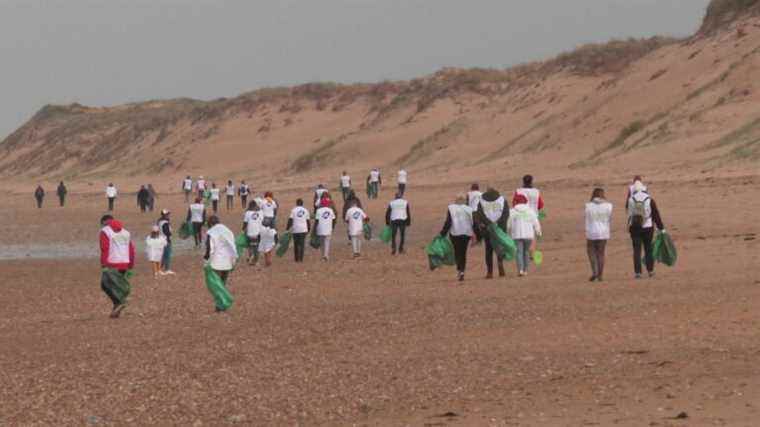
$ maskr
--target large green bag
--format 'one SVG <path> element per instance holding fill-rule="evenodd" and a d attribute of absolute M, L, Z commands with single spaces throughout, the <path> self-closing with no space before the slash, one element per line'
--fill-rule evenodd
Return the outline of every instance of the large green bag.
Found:
<path fill-rule="evenodd" d="M 121 305 L 125 303 L 131 291 L 131 286 L 128 280 L 128 276 L 131 276 L 130 272 L 123 274 L 116 270 L 111 268 L 102 268 L 101 285 L 109 291 L 118 301 Z"/>
<path fill-rule="evenodd" d="M 316 232 L 316 224 L 312 229 L 312 230 L 309 243 L 312 248 L 315 249 L 319 249 L 321 245 L 321 243 L 319 237 Z"/>
<path fill-rule="evenodd" d="M 246 233 L 241 233 L 235 238 L 235 242 L 238 255 L 240 258 L 244 254 L 246 249 L 250 246 L 250 239 Z"/>
<path fill-rule="evenodd" d="M 364 223 L 363 228 L 363 232 L 365 240 L 371 240 L 372 238 L 372 234 L 373 230 L 371 224 L 367 223 Z"/>
<path fill-rule="evenodd" d="M 392 230 L 390 226 L 385 226 L 381 232 L 379 237 L 382 242 L 386 243 L 390 243 L 392 239 Z"/>
<path fill-rule="evenodd" d="M 227 289 L 220 276 L 207 264 L 204 268 L 205 279 L 206 285 L 214 300 L 216 309 L 221 311 L 225 311 L 231 307 L 234 301 L 233 297 Z"/>
<path fill-rule="evenodd" d="M 669 234 L 658 232 L 653 247 L 653 255 L 655 260 L 666 265 L 671 267 L 675 265 L 677 260 L 677 250 Z"/>
<path fill-rule="evenodd" d="M 488 225 L 488 237 L 494 250 L 499 258 L 508 261 L 514 260 L 516 252 L 516 245 L 513 239 L 508 235 L 499 227 L 494 222 Z"/>
<path fill-rule="evenodd" d="M 445 265 L 455 265 L 454 249 L 451 241 L 447 238 L 439 235 L 435 237 L 431 243 L 426 246 L 425 251 L 428 256 L 430 269 L 431 271 L 436 269 Z"/>
<path fill-rule="evenodd" d="M 279 243 L 275 254 L 279 257 L 283 257 L 287 252 L 289 248 L 291 239 L 291 232 L 287 231 L 282 234 L 279 240 Z"/>
<path fill-rule="evenodd" d="M 194 235 L 193 225 L 189 222 L 183 222 L 178 232 L 179 236 L 182 240 L 185 240 L 189 238 Z"/>

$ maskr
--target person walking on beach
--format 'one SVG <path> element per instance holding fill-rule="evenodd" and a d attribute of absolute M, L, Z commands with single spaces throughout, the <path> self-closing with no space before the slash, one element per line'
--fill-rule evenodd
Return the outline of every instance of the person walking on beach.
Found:
<path fill-rule="evenodd" d="M 347 172 L 343 170 L 340 180 L 340 186 L 344 203 L 347 201 L 348 194 L 351 190 L 351 179 Z"/>
<path fill-rule="evenodd" d="M 527 197 L 522 194 L 516 194 L 513 200 L 515 204 L 509 214 L 509 218 L 507 222 L 507 229 L 516 245 L 516 260 L 519 277 L 523 277 L 528 275 L 528 267 L 530 262 L 532 245 L 537 236 L 541 236 L 541 228 L 537 213 L 531 208 Z"/>
<path fill-rule="evenodd" d="M 248 202 L 247 204 L 248 197 L 250 193 L 250 188 L 248 184 L 247 185 L 245 180 L 242 180 L 238 188 L 238 195 L 240 196 L 241 200 L 241 207 L 242 209 L 246 209 Z"/>
<path fill-rule="evenodd" d="M 167 243 L 163 251 L 161 259 L 161 268 L 160 273 L 164 275 L 174 275 L 175 273 L 171 270 L 172 250 L 172 232 L 170 218 L 170 211 L 167 209 L 162 209 L 160 218 L 157 222 L 160 233 L 165 239 Z"/>
<path fill-rule="evenodd" d="M 193 187 L 193 181 L 190 175 L 189 175 L 183 180 L 181 188 L 184 194 L 185 203 L 189 203 Z"/>
<path fill-rule="evenodd" d="M 398 247 L 398 252 L 404 254 L 405 236 L 407 227 L 411 226 L 411 215 L 409 202 L 403 198 L 402 193 L 397 193 L 395 199 L 390 202 L 386 210 L 386 225 L 390 226 L 392 231 L 392 255 L 396 255 L 397 251 L 396 240 L 397 234 L 400 234 L 400 241 Z"/>
<path fill-rule="evenodd" d="M 198 180 L 196 182 L 196 188 L 198 196 L 198 197 L 203 198 L 207 187 L 206 181 L 203 176 L 199 176 Z"/>
<path fill-rule="evenodd" d="M 34 198 L 35 198 L 38 209 L 42 209 L 43 200 L 45 195 L 45 191 L 41 185 L 40 186 L 39 184 L 34 193 Z"/>
<path fill-rule="evenodd" d="M 218 213 L 218 207 L 220 199 L 220 189 L 216 187 L 216 183 L 212 182 L 210 192 L 210 201 L 211 199 L 213 213 L 216 214 Z"/>
<path fill-rule="evenodd" d="M 625 202 L 625 209 L 628 210 L 628 203 L 632 195 L 636 192 L 635 188 L 637 188 L 637 182 L 641 191 L 648 193 L 648 188 L 643 182 L 641 175 L 635 175 L 631 183 L 628 187 Z"/>
<path fill-rule="evenodd" d="M 361 256 L 361 248 L 364 224 L 369 221 L 369 218 L 365 212 L 357 205 L 357 201 L 353 200 L 350 202 L 352 206 L 348 210 L 345 216 L 345 220 L 347 224 L 348 232 L 352 246 L 353 258 L 357 258 Z"/>
<path fill-rule="evenodd" d="M 589 281 L 603 281 L 606 245 L 610 237 L 611 221 L 613 209 L 613 205 L 605 199 L 605 194 L 603 188 L 595 188 L 592 193 L 590 202 L 586 203 L 585 210 L 585 225 L 587 244 L 587 252 L 592 272 Z"/>
<path fill-rule="evenodd" d="M 226 198 L 226 207 L 227 211 L 229 211 L 233 209 L 234 202 L 234 198 L 236 193 L 235 191 L 235 187 L 232 181 L 228 180 L 225 190 Z"/>
<path fill-rule="evenodd" d="M 114 208 L 115 200 L 118 194 L 117 188 L 115 187 L 113 183 L 109 183 L 106 189 L 106 195 L 108 202 L 108 211 L 110 212 L 114 210 Z"/>
<path fill-rule="evenodd" d="M 64 181 L 61 181 L 57 189 L 57 193 L 59 200 L 60 207 L 64 207 L 67 193 L 68 192 L 66 187 L 63 182 Z"/>
<path fill-rule="evenodd" d="M 330 244 L 337 217 L 333 208 L 328 205 L 327 198 L 323 197 L 322 202 L 322 206 L 315 212 L 316 225 L 315 223 L 316 233 L 319 238 L 322 258 L 323 261 L 328 261 L 330 253 Z"/>
<path fill-rule="evenodd" d="M 264 255 L 264 263 L 265 267 L 271 267 L 272 263 L 272 254 L 278 242 L 278 237 L 276 229 L 267 225 L 262 225 L 260 234 L 258 252 Z"/>
<path fill-rule="evenodd" d="M 274 198 L 272 191 L 267 191 L 264 196 L 261 208 L 263 216 L 263 224 L 276 229 L 276 217 L 278 210 L 278 204 Z"/>
<path fill-rule="evenodd" d="M 248 257 L 247 262 L 253 266 L 257 265 L 259 256 L 259 240 L 264 218 L 260 207 L 256 200 L 254 200 L 249 203 L 248 208 L 244 215 L 243 222 L 243 230 L 246 234 L 249 240 Z"/>
<path fill-rule="evenodd" d="M 206 213 L 205 206 L 202 202 L 202 197 L 197 197 L 194 203 L 189 206 L 186 221 L 192 225 L 194 240 L 196 248 L 200 247 L 202 240 L 202 232 L 203 226 L 206 221 Z"/>
<path fill-rule="evenodd" d="M 150 195 L 148 191 L 144 185 L 143 185 L 137 193 L 137 204 L 141 211 L 141 212 L 145 213 L 147 209 L 149 201 Z"/>
<path fill-rule="evenodd" d="M 654 263 L 653 248 L 654 228 L 655 226 L 664 233 L 666 232 L 659 210 L 655 202 L 646 190 L 644 185 L 639 181 L 633 186 L 633 193 L 629 198 L 627 205 L 629 232 L 631 237 L 633 249 L 633 259 L 635 276 L 636 280 L 641 278 L 642 268 L 641 261 L 643 248 L 646 267 L 649 277 L 654 277 Z"/>
<path fill-rule="evenodd" d="M 467 201 L 465 195 L 461 195 L 456 198 L 454 203 L 448 206 L 446 219 L 439 236 L 445 237 L 448 235 L 453 245 L 456 263 L 458 281 L 464 281 L 469 243 L 474 233 L 473 210 L 467 205 Z"/>
<path fill-rule="evenodd" d="M 367 178 L 368 190 L 368 198 L 373 199 L 377 199 L 379 195 L 380 186 L 382 185 L 382 179 L 379 168 L 373 168 L 370 172 Z"/>
<path fill-rule="evenodd" d="M 353 189 L 350 189 L 346 199 L 344 202 L 342 209 L 342 219 L 345 223 L 347 220 L 347 213 L 350 208 L 354 206 L 359 207 L 357 208 L 363 209 L 363 205 Z M 347 233 L 348 237 L 348 241 L 351 242 L 351 238 L 350 233 Z"/>
<path fill-rule="evenodd" d="M 473 211 L 477 211 L 479 206 L 480 201 L 483 193 L 480 190 L 479 183 L 472 183 L 470 190 L 467 194 L 467 202 L 468 206 L 470 206 Z"/>
<path fill-rule="evenodd" d="M 327 191 L 323 184 L 318 184 L 318 185 L 314 192 L 313 203 L 313 204 L 315 211 L 321 207 L 320 205 L 321 203 L 322 197 Z"/>
<path fill-rule="evenodd" d="M 221 279 L 224 286 L 227 287 L 230 272 L 234 269 L 238 256 L 234 235 L 230 229 L 221 223 L 216 215 L 212 215 L 208 220 L 209 228 L 206 239 L 204 260 L 205 259 L 211 268 Z"/>
<path fill-rule="evenodd" d="M 516 190 L 512 202 L 513 207 L 517 205 L 516 201 L 518 196 L 523 196 L 527 201 L 528 206 L 529 206 L 537 216 L 544 208 L 544 202 L 540 190 L 533 187 L 533 182 L 534 180 L 532 175 L 525 175 L 522 180 L 524 185 Z"/>
<path fill-rule="evenodd" d="M 291 211 L 289 219 L 286 228 L 291 231 L 294 245 L 294 252 L 295 262 L 303 262 L 304 258 L 306 237 L 311 230 L 310 219 L 310 213 L 307 209 L 303 207 L 304 201 L 299 198 L 296 202 L 296 206 Z"/>
<path fill-rule="evenodd" d="M 131 239 L 130 233 L 124 228 L 120 221 L 115 220 L 111 215 L 106 215 L 101 218 L 102 227 L 99 234 L 100 252 L 100 262 L 103 269 L 101 276 L 101 288 L 111 301 L 113 306 L 110 318 L 118 318 L 126 305 L 130 287 L 126 274 L 135 267 L 135 247 Z"/>
<path fill-rule="evenodd" d="M 397 177 L 398 190 L 398 194 L 402 195 L 403 196 L 404 195 L 408 180 L 408 174 L 406 170 L 402 167 L 398 172 Z"/>
<path fill-rule="evenodd" d="M 161 270 L 160 266 L 162 257 L 167 244 L 166 239 L 161 235 L 159 226 L 153 226 L 150 234 L 146 239 L 146 255 L 151 265 L 154 279 L 157 279 Z"/>
<path fill-rule="evenodd" d="M 474 216 L 474 220 L 480 235 L 485 237 L 485 259 L 487 272 L 486 279 L 493 279 L 493 260 L 495 253 L 494 247 L 489 236 L 488 228 L 491 224 L 495 224 L 499 228 L 506 233 L 509 216 L 509 207 L 503 196 L 495 189 L 489 188 L 486 192 L 473 197 L 473 196 L 468 197 L 468 201 L 471 202 L 473 198 L 477 197 L 477 206 Z M 503 259 L 497 255 L 497 261 L 499 277 L 503 277 L 506 275 L 503 263 Z M 475 187 L 470 193 L 474 191 L 480 193 Z"/>
<path fill-rule="evenodd" d="M 149 194 L 148 199 L 148 203 L 147 203 L 149 212 L 153 212 L 154 211 L 155 203 L 158 198 L 158 196 L 157 192 L 150 182 L 147 186 L 148 194 Z"/>

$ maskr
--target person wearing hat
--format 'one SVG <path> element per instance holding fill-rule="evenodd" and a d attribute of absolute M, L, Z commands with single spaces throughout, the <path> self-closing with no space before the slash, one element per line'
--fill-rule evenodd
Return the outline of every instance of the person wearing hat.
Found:
<path fill-rule="evenodd" d="M 513 197 L 514 207 L 510 211 L 507 223 L 507 230 L 510 234 L 516 245 L 516 260 L 519 277 L 527 276 L 530 259 L 530 253 L 533 242 L 537 236 L 541 236 L 541 228 L 537 212 L 530 206 L 528 197 L 518 193 Z"/>
<path fill-rule="evenodd" d="M 160 218 L 157 223 L 160 233 L 165 239 L 167 243 L 163 251 L 161 262 L 161 267 L 160 274 L 167 275 L 174 275 L 175 273 L 171 270 L 172 246 L 172 233 L 170 221 L 170 211 L 167 209 L 162 209 Z"/>
<path fill-rule="evenodd" d="M 165 237 L 161 235 L 160 229 L 158 225 L 154 225 L 149 236 L 146 239 L 146 254 L 149 262 L 151 263 L 154 279 L 157 279 L 161 270 L 161 263 L 164 251 L 167 246 L 167 242 Z"/>
<path fill-rule="evenodd" d="M 470 240 L 474 234 L 473 211 L 467 204 L 467 199 L 464 195 L 460 195 L 456 198 L 454 203 L 448 206 L 446 219 L 440 234 L 443 237 L 449 236 L 454 248 L 458 281 L 464 281 L 467 257 L 467 252 Z"/>

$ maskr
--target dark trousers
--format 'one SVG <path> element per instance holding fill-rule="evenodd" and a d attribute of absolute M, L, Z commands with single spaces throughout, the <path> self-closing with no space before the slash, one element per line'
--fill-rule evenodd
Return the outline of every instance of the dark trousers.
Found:
<path fill-rule="evenodd" d="M 405 238 L 406 222 L 405 220 L 395 220 L 391 221 L 392 239 L 392 250 L 395 254 L 397 248 L 396 241 L 397 234 L 400 234 L 400 239 L 398 247 L 399 253 L 404 251 Z"/>
<path fill-rule="evenodd" d="M 346 200 L 350 191 L 350 187 L 341 187 L 343 202 L 345 203 Z"/>
<path fill-rule="evenodd" d="M 60 207 L 63 207 L 65 204 L 65 196 L 61 195 L 63 196 L 59 196 L 59 199 Z"/>
<path fill-rule="evenodd" d="M 108 198 L 108 211 L 113 211 L 114 207 L 114 204 L 115 198 Z"/>
<path fill-rule="evenodd" d="M 607 240 L 587 240 L 587 252 L 592 272 L 593 277 L 601 279 L 603 277 L 605 261 L 605 252 Z"/>
<path fill-rule="evenodd" d="M 37 207 L 40 208 L 42 207 L 43 198 L 41 197 L 36 197 Z"/>
<path fill-rule="evenodd" d="M 148 205 L 146 201 L 140 201 L 139 203 L 139 207 L 142 213 L 146 212 Z"/>
<path fill-rule="evenodd" d="M 247 207 L 247 200 L 248 196 L 246 195 L 241 195 L 241 205 L 243 210 L 245 210 Z"/>
<path fill-rule="evenodd" d="M 306 237 L 308 233 L 293 233 L 292 235 L 294 247 L 295 262 L 303 262 L 304 258 L 305 248 L 305 243 Z"/>
<path fill-rule="evenodd" d="M 229 196 L 229 194 L 226 198 L 226 204 L 227 210 L 231 210 L 233 208 L 234 200 L 234 196 Z"/>
<path fill-rule="evenodd" d="M 485 260 L 488 274 L 493 274 L 493 259 L 494 255 L 496 255 L 499 273 L 500 275 L 504 275 L 505 273 L 503 261 L 496 253 L 491 243 L 490 238 L 486 237 L 485 239 Z"/>
<path fill-rule="evenodd" d="M 217 200 L 212 200 L 212 208 L 214 213 L 217 213 L 218 211 L 218 205 L 219 201 Z"/>
<path fill-rule="evenodd" d="M 402 183 L 399 183 L 398 186 L 398 192 L 403 196 L 405 192 L 406 184 Z"/>
<path fill-rule="evenodd" d="M 455 257 L 456 261 L 457 271 L 461 273 L 464 273 L 466 269 L 467 252 L 470 240 L 470 236 L 450 236 L 454 249 Z"/>
<path fill-rule="evenodd" d="M 651 228 L 633 229 L 630 230 L 633 248 L 633 256 L 634 270 L 636 274 L 641 274 L 642 268 L 641 264 L 642 254 L 642 249 L 643 247 L 646 267 L 648 272 L 654 272 L 653 244 L 654 228 L 650 227 Z"/>
<path fill-rule="evenodd" d="M 187 204 L 190 200 L 190 198 L 191 190 L 184 190 L 185 201 Z"/>
<path fill-rule="evenodd" d="M 106 294 L 111 301 L 114 307 L 120 304 L 120 302 L 116 295 L 112 291 L 106 284 L 106 276 L 104 273 L 101 277 L 101 287 L 102 291 Z M 124 275 L 127 271 L 119 271 L 120 274 Z"/>
<path fill-rule="evenodd" d="M 192 222 L 194 240 L 196 247 L 200 246 L 202 242 L 202 233 L 203 223 L 201 222 Z"/>

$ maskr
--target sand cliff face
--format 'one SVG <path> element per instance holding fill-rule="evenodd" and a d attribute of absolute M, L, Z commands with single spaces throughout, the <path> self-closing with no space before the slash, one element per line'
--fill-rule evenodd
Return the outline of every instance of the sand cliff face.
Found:
<path fill-rule="evenodd" d="M 496 175 L 517 167 L 546 175 L 619 173 L 755 169 L 760 159 L 760 96 L 757 85 L 760 63 L 760 19 L 754 16 L 760 1 L 714 1 L 702 27 L 692 38 L 677 40 L 658 38 L 586 46 L 548 61 L 501 70 L 448 69 L 413 81 L 359 85 L 309 84 L 292 88 L 266 89 L 209 102 L 182 99 L 147 102 L 108 108 L 92 108 L 80 105 L 47 106 L 0 144 L 0 175 L 33 177 L 40 179 L 95 180 L 99 178 L 157 176 L 173 179 L 184 174 L 277 179 L 284 184 L 335 176 L 342 168 L 358 174 L 373 166 L 391 169 L 402 165 L 434 180 L 455 170 L 459 175 Z M 746 3 L 740 13 L 728 7 Z"/>

